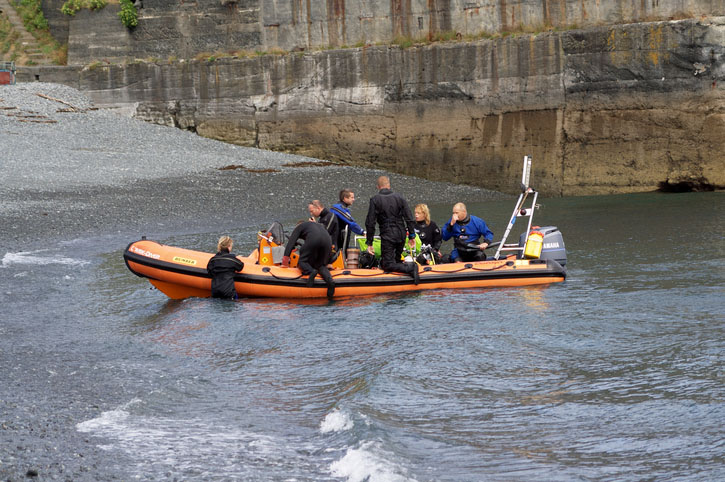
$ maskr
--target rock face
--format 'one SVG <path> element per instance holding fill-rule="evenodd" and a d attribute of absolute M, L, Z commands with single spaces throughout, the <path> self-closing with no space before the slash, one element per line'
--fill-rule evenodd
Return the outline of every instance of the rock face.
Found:
<path fill-rule="evenodd" d="M 93 11 L 82 10 L 72 17 L 58 15 L 63 0 L 42 0 L 44 12 L 54 34 L 60 42 L 69 44 L 69 63 L 87 64 L 99 60 L 115 62 L 143 59 L 193 58 L 198 55 L 240 50 L 267 51 L 278 49 L 296 51 L 392 42 L 396 39 L 430 39 L 441 34 L 458 36 L 460 40 L 470 36 L 516 31 L 542 31 L 552 28 L 588 27 L 725 14 L 725 0 L 480 0 L 474 1 L 420 0 L 136 0 L 139 26 L 129 30 L 122 25 L 117 15 L 120 8 L 117 2 L 110 2 L 105 8 Z"/>
<path fill-rule="evenodd" d="M 725 18 L 709 17 L 704 19 L 633 24 L 467 42 L 434 44 L 406 49 L 382 46 L 240 59 L 145 63 L 70 69 L 37 68 L 28 73 L 39 80 L 65 82 L 89 93 L 97 104 L 123 108 L 142 119 L 197 131 L 201 135 L 244 145 L 293 152 L 355 164 L 373 166 L 423 177 L 477 185 L 508 192 L 516 191 L 522 156 L 533 155 L 536 187 L 546 195 L 576 195 L 650 191 L 662 186 L 724 187 L 725 110 L 724 91 Z"/>

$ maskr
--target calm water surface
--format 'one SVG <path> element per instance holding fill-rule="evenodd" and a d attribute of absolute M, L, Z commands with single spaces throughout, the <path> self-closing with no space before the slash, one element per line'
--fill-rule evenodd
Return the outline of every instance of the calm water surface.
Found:
<path fill-rule="evenodd" d="M 33 376 L 32 403 L 15 402 L 14 414 L 82 407 L 80 419 L 69 413 L 53 444 L 82 440 L 105 454 L 99 477 L 150 480 L 325 480 L 368 481 L 593 480 L 725 480 L 725 316 L 725 196 L 721 193 L 667 195 L 657 194 L 541 200 L 536 224 L 560 226 L 569 252 L 568 281 L 547 287 L 481 290 L 457 290 L 315 302 L 244 300 L 235 303 L 203 299 L 172 301 L 126 269 L 121 255 L 129 239 L 105 232 L 103 238 L 51 244 L 44 250 L 4 254 L 0 270 L 5 318 L 0 335 L 15 340 L 2 355 L 19 361 L 4 370 L 6 381 L 22 391 L 25 377 Z M 469 205 L 469 211 L 485 217 L 499 239 L 513 207 L 513 199 Z M 157 239 L 170 244 L 211 251 L 220 232 L 208 232 Z M 233 233 L 238 251 L 252 251 L 255 232 Z M 449 204 L 432 206 L 434 220 L 442 225 L 451 210 Z M 362 220 L 367 200 L 360 200 L 353 213 Z M 0 449 L 5 465 L 21 463 Z M 282 219 L 289 233 L 295 219 Z M 59 449 L 59 459 L 72 456 Z"/>

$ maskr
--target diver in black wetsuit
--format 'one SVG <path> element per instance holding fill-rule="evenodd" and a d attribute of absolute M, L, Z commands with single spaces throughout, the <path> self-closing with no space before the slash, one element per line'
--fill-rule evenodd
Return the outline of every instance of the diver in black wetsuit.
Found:
<path fill-rule="evenodd" d="M 339 234 L 339 225 L 337 217 L 326 208 L 324 206 L 319 200 L 314 200 L 308 204 L 308 209 L 310 213 L 310 217 L 309 221 L 315 221 L 315 217 L 317 218 L 317 222 L 323 225 L 329 234 L 332 241 L 333 249 L 337 250 L 338 246 L 337 246 Z"/>
<path fill-rule="evenodd" d="M 416 263 L 404 263 L 400 261 L 403 250 L 407 231 L 411 248 L 415 248 L 415 227 L 409 205 L 404 198 L 390 189 L 390 179 L 386 176 L 380 176 L 377 181 L 378 193 L 371 198 L 365 224 L 366 232 L 366 239 L 369 253 L 374 255 L 373 244 L 376 221 L 380 228 L 381 246 L 381 267 L 387 272 L 393 271 L 408 274 L 414 278 L 416 284 L 418 284 L 418 267 Z"/>
<path fill-rule="evenodd" d="M 328 288 L 327 293 L 328 298 L 333 298 L 335 287 L 334 282 L 327 267 L 332 251 L 332 242 L 329 234 L 322 224 L 311 221 L 306 221 L 297 225 L 289 237 L 284 253 L 282 267 L 289 267 L 290 256 L 298 239 L 304 240 L 304 244 L 300 247 L 298 266 L 303 273 L 309 276 L 306 286 L 311 287 L 318 272 L 326 282 Z"/>
<path fill-rule="evenodd" d="M 210 259 L 207 265 L 207 271 L 212 277 L 211 288 L 213 298 L 234 299 L 238 298 L 234 285 L 234 273 L 241 271 L 244 267 L 244 263 L 240 260 L 231 252 L 233 245 L 232 239 L 228 236 L 223 236 L 219 239 L 217 248 L 218 252 Z"/>

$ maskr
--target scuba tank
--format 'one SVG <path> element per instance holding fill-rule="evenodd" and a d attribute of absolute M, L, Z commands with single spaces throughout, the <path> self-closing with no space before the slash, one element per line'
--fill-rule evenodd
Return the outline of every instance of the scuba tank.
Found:
<path fill-rule="evenodd" d="M 541 244 L 541 250 L 538 258 L 544 260 L 551 259 L 557 261 L 561 266 L 565 266 L 567 261 L 567 255 L 562 234 L 556 226 L 546 226 L 544 227 L 535 227 L 533 232 L 539 232 L 543 237 Z M 519 247 L 529 247 L 524 245 L 524 241 L 526 238 L 526 233 L 521 233 L 519 241 Z"/>

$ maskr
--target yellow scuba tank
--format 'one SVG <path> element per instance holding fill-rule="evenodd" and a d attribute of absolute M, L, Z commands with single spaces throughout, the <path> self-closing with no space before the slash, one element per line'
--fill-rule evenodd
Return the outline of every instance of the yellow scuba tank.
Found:
<path fill-rule="evenodd" d="M 540 257 L 543 245 L 543 235 L 541 232 L 532 230 L 529 234 L 526 244 L 524 252 L 524 257 L 530 259 L 537 259 Z"/>

